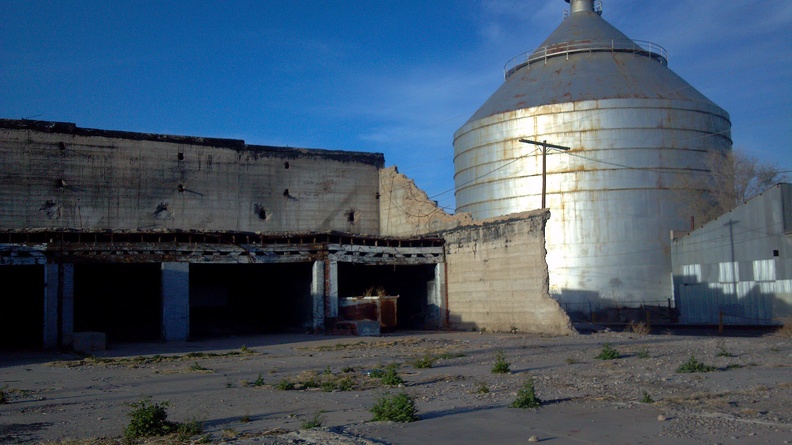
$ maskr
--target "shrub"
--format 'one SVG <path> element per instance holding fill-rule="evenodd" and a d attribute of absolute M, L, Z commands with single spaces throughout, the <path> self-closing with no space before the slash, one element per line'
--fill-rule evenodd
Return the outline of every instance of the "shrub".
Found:
<path fill-rule="evenodd" d="M 295 389 L 295 384 L 285 379 L 282 379 L 276 386 L 277 389 L 282 390 L 291 390 Z"/>
<path fill-rule="evenodd" d="M 416 360 L 413 363 L 413 367 L 419 369 L 432 368 L 434 362 L 434 358 L 430 355 L 426 355 Z"/>
<path fill-rule="evenodd" d="M 599 354 L 594 358 L 601 360 L 611 360 L 620 358 L 620 353 L 616 349 L 612 348 L 609 343 L 605 343 L 602 348 Z"/>
<path fill-rule="evenodd" d="M 649 392 L 643 391 L 643 396 L 641 402 L 649 404 L 654 403 L 654 401 L 648 393 Z"/>
<path fill-rule="evenodd" d="M 479 383 L 477 391 L 478 394 L 486 394 L 490 392 L 490 390 L 488 386 L 484 383 Z"/>
<path fill-rule="evenodd" d="M 533 378 L 528 377 L 522 387 L 518 392 L 516 399 L 512 403 L 509 407 L 516 408 L 526 409 L 531 408 L 536 408 L 540 407 L 542 403 L 535 393 L 534 382 Z"/>
<path fill-rule="evenodd" d="M 491 370 L 492 373 L 499 374 L 505 374 L 510 373 L 510 363 L 506 362 L 505 354 L 500 350 L 496 352 L 495 358 L 495 362 Z"/>
<path fill-rule="evenodd" d="M 776 330 L 775 335 L 788 338 L 792 338 L 792 318 L 787 318 L 783 320 L 782 325 Z"/>
<path fill-rule="evenodd" d="M 376 404 L 371 409 L 374 421 L 389 421 L 406 423 L 415 421 L 419 419 L 413 398 L 403 392 L 395 395 L 385 394 L 377 400 Z"/>
<path fill-rule="evenodd" d="M 718 352 L 716 353 L 716 357 L 735 357 L 734 354 L 730 353 L 725 347 L 723 340 L 719 341 L 717 345 L 718 349 Z"/>
<path fill-rule="evenodd" d="M 679 366 L 676 370 L 677 373 L 687 373 L 710 372 L 717 370 L 714 366 L 705 365 L 705 364 L 698 362 L 694 355 L 691 355 L 689 359 L 684 363 Z"/>
<path fill-rule="evenodd" d="M 381 380 L 384 385 L 391 386 L 397 386 L 404 383 L 403 379 L 399 376 L 396 370 L 396 365 L 389 365 L 385 370 L 382 376 Z"/>
<path fill-rule="evenodd" d="M 257 387 L 265 385 L 264 378 L 263 380 L 262 374 L 258 374 L 258 375 L 257 379 L 253 382 L 253 386 L 255 386 Z"/>
<path fill-rule="evenodd" d="M 169 402 L 156 403 L 152 403 L 150 397 L 146 397 L 137 402 L 128 403 L 132 410 L 128 414 L 131 419 L 124 431 L 125 438 L 130 439 L 134 439 L 144 437 L 167 435 L 177 430 L 177 424 L 167 420 L 167 414 L 166 409 Z"/>
<path fill-rule="evenodd" d="M 646 347 L 644 347 L 638 352 L 637 357 L 640 358 L 645 359 L 650 357 L 650 355 Z"/>
<path fill-rule="evenodd" d="M 302 423 L 301 429 L 312 429 L 321 427 L 324 423 L 324 419 L 320 412 L 314 414 L 313 418 Z"/>

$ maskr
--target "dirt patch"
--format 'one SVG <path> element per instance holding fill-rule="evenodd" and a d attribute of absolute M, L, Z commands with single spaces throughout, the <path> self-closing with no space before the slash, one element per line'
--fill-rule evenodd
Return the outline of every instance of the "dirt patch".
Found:
<path fill-rule="evenodd" d="M 120 344 L 92 357 L 50 353 L 4 353 L 0 359 L 0 384 L 7 402 L 0 405 L 0 443 L 38 442 L 105 438 L 106 443 L 117 443 L 128 421 L 129 404 L 149 395 L 155 402 L 168 402 L 169 419 L 180 422 L 200 421 L 205 441 L 226 443 L 301 444 L 466 443 L 524 443 L 534 434 L 541 440 L 645 443 L 710 443 L 740 439 L 756 443 L 781 443 L 792 438 L 792 339 L 776 336 L 722 338 L 609 332 L 561 337 L 515 334 L 454 332 L 400 334 L 376 339 L 303 335 L 277 335 L 170 344 Z M 381 395 L 404 391 L 414 398 L 421 421 L 408 424 L 372 422 L 370 409 Z M 545 405 L 534 410 L 508 408 L 528 377 L 533 378 L 536 392 Z M 715 372 L 680 374 L 675 370 L 692 356 Z M 404 383 L 389 388 L 383 383 L 379 371 L 394 366 Z M 498 375 L 491 372 L 497 351 L 502 351 L 511 373 Z M 618 352 L 619 359 L 596 359 L 606 344 Z"/>

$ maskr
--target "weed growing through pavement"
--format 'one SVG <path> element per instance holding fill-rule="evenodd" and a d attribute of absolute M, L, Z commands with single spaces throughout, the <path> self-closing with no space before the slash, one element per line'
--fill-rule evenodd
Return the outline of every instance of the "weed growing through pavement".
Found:
<path fill-rule="evenodd" d="M 406 423 L 418 420 L 417 409 L 413 398 L 406 393 L 404 392 L 394 395 L 387 393 L 380 397 L 371 409 L 374 421 L 389 421 Z"/>
<path fill-rule="evenodd" d="M 643 396 L 641 400 L 642 403 L 646 403 L 649 404 L 654 403 L 654 401 L 651 397 L 648 392 L 644 390 L 643 392 Z"/>
<path fill-rule="evenodd" d="M 422 357 L 415 360 L 412 364 L 414 368 L 421 369 L 432 368 L 434 362 L 434 358 L 430 355 L 427 354 Z"/>
<path fill-rule="evenodd" d="M 643 359 L 649 358 L 651 356 L 650 355 L 646 347 L 644 347 L 637 353 L 637 357 Z"/>
<path fill-rule="evenodd" d="M 676 370 L 677 373 L 692 373 L 711 372 L 717 369 L 713 366 L 705 365 L 697 360 L 694 355 L 691 355 L 689 359 L 684 363 L 679 366 Z"/>
<path fill-rule="evenodd" d="M 197 372 L 211 372 L 211 370 L 205 367 L 204 367 L 197 362 L 195 362 L 191 365 L 189 369 L 192 371 Z"/>
<path fill-rule="evenodd" d="M 718 352 L 716 353 L 716 357 L 735 357 L 735 355 L 729 352 L 725 347 L 724 341 L 720 339 L 717 343 Z"/>
<path fill-rule="evenodd" d="M 528 377 L 524 383 L 522 388 L 518 391 L 516 398 L 509 407 L 516 408 L 526 409 L 533 408 L 537 408 L 542 405 L 542 401 L 535 395 L 534 381 L 532 377 Z"/>
<path fill-rule="evenodd" d="M 575 359 L 571 357 L 569 357 L 565 359 L 565 362 L 570 365 L 578 363 L 579 362 Z"/>
<path fill-rule="evenodd" d="M 387 386 L 397 386 L 404 383 L 403 379 L 399 375 L 396 369 L 398 367 L 394 364 L 387 366 L 381 378 L 382 383 Z"/>
<path fill-rule="evenodd" d="M 620 353 L 616 349 L 612 348 L 609 343 L 605 343 L 602 348 L 599 354 L 594 358 L 601 360 L 611 360 L 620 358 Z"/>
<path fill-rule="evenodd" d="M 128 404 L 132 409 L 127 415 L 131 418 L 129 423 L 124 430 L 124 437 L 128 440 L 132 440 L 145 437 L 168 435 L 174 433 L 178 434 L 180 440 L 185 440 L 202 432 L 202 427 L 201 423 L 197 421 L 193 421 L 185 423 L 178 423 L 167 420 L 167 410 L 168 402 L 152 402 L 150 397 L 146 397 L 137 402 L 133 402 Z"/>
<path fill-rule="evenodd" d="M 252 385 L 257 387 L 266 385 L 265 384 L 265 383 L 261 373 L 259 373 L 257 378 L 252 384 Z"/>
<path fill-rule="evenodd" d="M 282 379 L 276 386 L 277 389 L 282 390 L 294 390 L 295 388 L 295 384 L 285 379 Z"/>
<path fill-rule="evenodd" d="M 304 429 L 311 429 L 320 428 L 324 423 L 324 418 L 321 414 L 321 412 L 316 412 L 312 418 L 302 423 L 301 428 Z"/>
<path fill-rule="evenodd" d="M 478 388 L 476 392 L 479 394 L 486 394 L 490 392 L 490 390 L 488 386 L 484 383 L 483 382 L 478 384 Z"/>
<path fill-rule="evenodd" d="M 510 363 L 506 361 L 505 355 L 502 350 L 498 350 L 495 355 L 495 362 L 491 370 L 492 373 L 499 374 L 506 374 L 510 373 Z"/>

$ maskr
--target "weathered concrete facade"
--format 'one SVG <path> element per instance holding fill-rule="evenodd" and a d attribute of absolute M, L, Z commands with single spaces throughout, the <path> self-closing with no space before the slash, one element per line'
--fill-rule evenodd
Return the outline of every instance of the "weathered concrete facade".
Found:
<path fill-rule="evenodd" d="M 367 295 L 375 288 L 396 301 L 397 329 L 480 328 L 561 334 L 570 333 L 569 320 L 547 293 L 547 267 L 544 262 L 544 223 L 548 215 L 527 213 L 477 223 L 467 214 L 449 215 L 395 168 L 384 169 L 382 154 L 251 146 L 243 141 L 85 129 L 66 123 L 0 120 L 0 277 L 11 292 L 0 293 L 0 312 L 19 315 L 0 327 L 0 347 L 89 345 L 131 341 L 181 341 L 202 336 L 251 334 L 285 330 L 344 332 L 350 321 L 340 316 L 339 300 Z"/>
<path fill-rule="evenodd" d="M 448 305 L 450 313 L 450 326 L 461 329 L 473 328 L 500 331 L 515 331 L 566 335 L 574 332 L 570 321 L 565 312 L 549 294 L 548 285 L 549 276 L 545 256 L 545 224 L 550 215 L 548 211 L 539 210 L 479 221 L 473 225 L 465 226 L 443 233 L 446 244 L 446 265 L 448 273 Z"/>
<path fill-rule="evenodd" d="M 574 332 L 569 317 L 548 292 L 549 273 L 545 258 L 545 224 L 550 215 L 548 211 L 534 211 L 477 221 L 465 213 L 450 215 L 443 211 L 407 178 L 392 167 L 381 171 L 381 231 L 390 235 L 412 236 L 429 233 L 444 239 L 447 295 L 447 326 L 457 329 L 479 329 L 528 332 L 566 335 Z"/>
<path fill-rule="evenodd" d="M 274 232 L 340 231 L 373 235 L 379 232 L 378 173 L 384 162 L 383 154 L 299 149 L 247 145 L 244 141 L 85 129 L 69 123 L 0 120 L 0 208 L 0 228 L 41 228 L 163 230 L 188 230 Z"/>

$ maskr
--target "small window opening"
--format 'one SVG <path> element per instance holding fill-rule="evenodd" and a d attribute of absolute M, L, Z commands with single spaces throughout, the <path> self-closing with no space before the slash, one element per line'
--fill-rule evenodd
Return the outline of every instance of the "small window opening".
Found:
<path fill-rule="evenodd" d="M 284 161 L 284 167 L 285 169 L 289 169 L 290 168 L 290 164 L 287 160 L 285 163 Z"/>
<path fill-rule="evenodd" d="M 381 196 L 379 192 L 376 192 L 375 195 L 375 199 L 379 200 Z"/>
<path fill-rule="evenodd" d="M 184 184 L 178 184 L 178 192 L 180 193 L 184 193 L 185 189 L 183 185 Z"/>
<path fill-rule="evenodd" d="M 775 257 L 779 257 L 779 250 L 773 250 L 773 256 Z"/>
<path fill-rule="evenodd" d="M 262 220 L 266 220 L 268 215 L 266 209 L 261 208 L 258 212 L 258 217 Z"/>
<path fill-rule="evenodd" d="M 184 154 L 183 152 L 179 152 L 177 155 L 178 160 L 180 161 L 184 160 Z"/>
<path fill-rule="evenodd" d="M 66 149 L 65 143 L 63 142 L 59 142 L 58 146 L 60 151 L 65 151 Z"/>
<path fill-rule="evenodd" d="M 355 211 L 353 210 L 348 213 L 347 218 L 349 223 L 354 223 L 355 221 Z"/>

